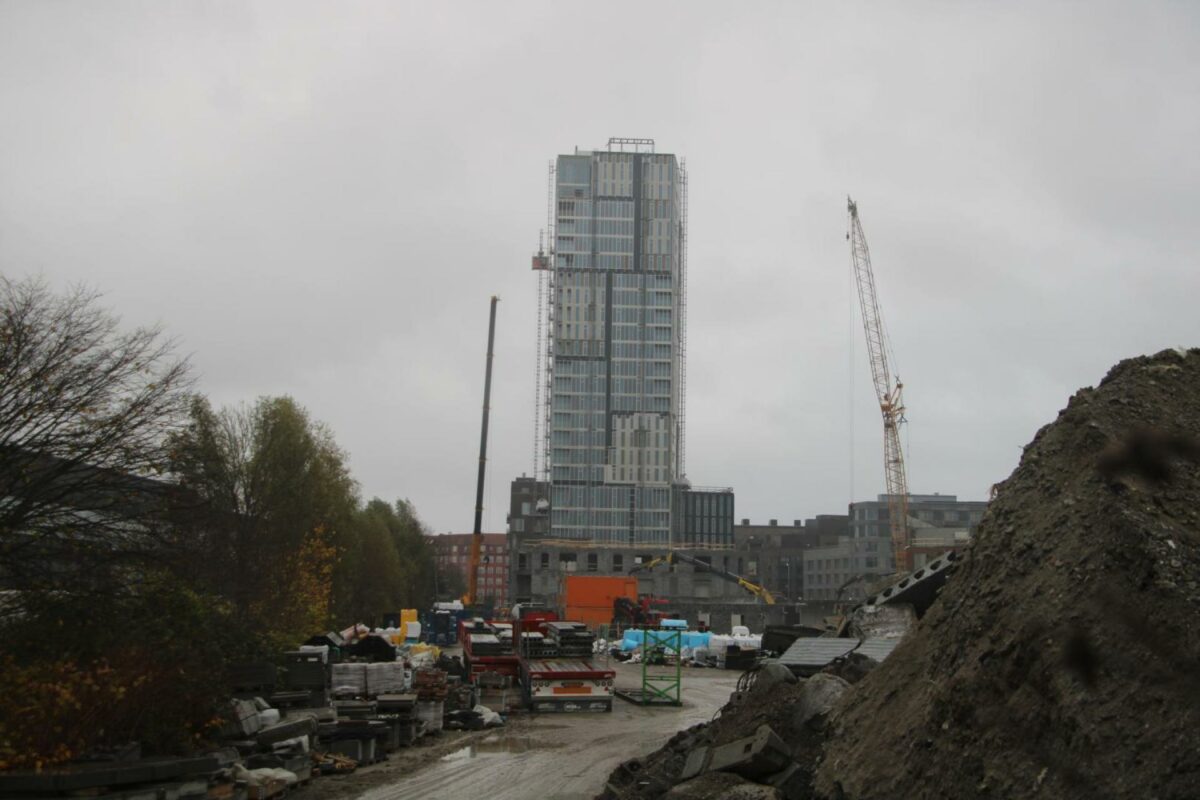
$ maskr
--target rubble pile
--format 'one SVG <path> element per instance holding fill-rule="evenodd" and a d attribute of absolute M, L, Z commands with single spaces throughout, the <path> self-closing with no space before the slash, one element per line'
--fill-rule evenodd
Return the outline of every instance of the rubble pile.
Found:
<path fill-rule="evenodd" d="M 182 758 L 143 758 L 136 742 L 111 753 L 94 753 L 50 770 L 0 771 L 0 799 L 26 800 L 84 796 L 105 800 L 130 800 L 134 798 L 244 798 L 251 800 L 278 797 L 322 775 L 344 774 L 388 759 L 390 755 L 448 727 L 459 731 L 504 726 L 504 716 L 477 703 L 473 687 L 463 683 L 463 664 L 423 644 L 395 644 L 359 625 L 345 631 L 312 637 L 305 645 L 282 654 L 281 663 L 266 661 L 225 665 L 226 680 L 232 696 L 220 715 L 208 752 Z M 453 677 L 430 665 L 439 662 L 458 673 Z M 447 715 L 446 700 L 454 706 Z"/>
<path fill-rule="evenodd" d="M 1120 362 L 1096 388 L 1078 391 L 1055 421 L 1038 432 L 1012 476 L 1000 484 L 972 547 L 935 605 L 881 668 L 869 675 L 838 710 L 816 785 L 823 794 L 857 799 L 907 797 L 1026 797 L 1038 792 L 1049 797 L 1193 797 L 1200 782 L 1200 748 L 1196 748 L 1200 663 L 1200 406 L 1200 350 L 1170 351 Z"/>
<path fill-rule="evenodd" d="M 1013 474 L 998 486 L 974 542 L 919 621 L 903 610 L 851 619 L 851 634 L 900 642 L 880 666 L 856 651 L 809 678 L 795 679 L 781 663 L 769 663 L 747 677 L 715 720 L 680 733 L 654 754 L 624 763 L 610 777 L 602 798 L 878 800 L 897 798 L 1014 798 L 1195 797 L 1200 781 L 1200 750 L 1195 745 L 1200 713 L 1200 431 L 1200 350 L 1173 350 L 1120 362 L 1097 387 L 1078 391 L 1056 420 L 1037 433 Z"/>
<path fill-rule="evenodd" d="M 874 666 L 874 662 L 857 655 L 830 665 L 825 671 L 803 680 L 778 663 L 767 663 L 743 674 L 736 691 L 714 720 L 679 733 L 660 749 L 645 757 L 623 763 L 610 776 L 601 800 L 639 800 L 664 797 L 681 800 L 751 797 L 798 799 L 811 797 L 812 774 L 818 759 L 828 713 L 840 696 Z"/>

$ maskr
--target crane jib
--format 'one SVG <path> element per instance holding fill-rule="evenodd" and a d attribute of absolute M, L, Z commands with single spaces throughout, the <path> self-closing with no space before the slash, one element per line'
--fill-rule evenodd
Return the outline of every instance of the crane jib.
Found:
<path fill-rule="evenodd" d="M 884 431 L 884 461 L 889 520 L 896 570 L 903 573 L 911 569 L 909 547 L 907 479 L 898 429 L 905 410 L 902 395 L 903 384 L 898 379 L 893 383 L 888 363 L 885 333 L 868 247 L 856 204 L 848 196 L 849 230 L 847 235 L 850 242 L 851 261 L 854 272 L 875 391 L 882 412 Z"/>

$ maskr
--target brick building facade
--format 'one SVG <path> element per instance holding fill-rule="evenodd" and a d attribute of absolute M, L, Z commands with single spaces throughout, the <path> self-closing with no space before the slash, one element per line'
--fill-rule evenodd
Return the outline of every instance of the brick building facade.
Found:
<path fill-rule="evenodd" d="M 506 534 L 482 534 L 480 566 L 478 577 L 478 600 L 485 602 L 490 601 L 497 607 L 508 606 L 509 558 Z M 464 582 L 468 582 L 472 534 L 445 534 L 430 536 L 435 552 L 435 559 L 440 572 L 454 566 L 461 572 Z"/>

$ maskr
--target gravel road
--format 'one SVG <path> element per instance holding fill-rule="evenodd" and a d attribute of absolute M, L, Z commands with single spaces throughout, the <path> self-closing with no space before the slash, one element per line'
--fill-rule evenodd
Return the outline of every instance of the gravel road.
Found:
<path fill-rule="evenodd" d="M 469 800 L 491 800 L 591 798 L 601 791 L 609 772 L 624 760 L 656 750 L 677 731 L 710 719 L 734 690 L 739 673 L 701 669 L 684 671 L 683 707 L 645 708 L 617 699 L 612 713 L 547 715 L 513 718 L 508 727 L 478 736 L 391 781 L 363 792 L 359 800 L 406 800 L 410 798 Z M 618 686 L 639 686 L 639 668 L 618 664 Z"/>

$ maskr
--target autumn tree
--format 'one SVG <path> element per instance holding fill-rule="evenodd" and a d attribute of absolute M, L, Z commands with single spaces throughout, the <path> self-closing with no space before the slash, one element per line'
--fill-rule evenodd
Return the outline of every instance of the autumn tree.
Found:
<path fill-rule="evenodd" d="M 393 522 L 391 528 L 405 563 L 404 601 L 407 607 L 424 607 L 430 605 L 435 598 L 435 554 L 429 539 L 429 530 L 420 519 L 413 504 L 407 500 L 397 500 L 391 509 Z"/>
<path fill-rule="evenodd" d="M 379 620 L 383 614 L 405 608 L 425 608 L 432 602 L 434 584 L 433 555 L 422 524 L 409 502 L 401 500 L 392 505 L 376 497 L 357 513 L 349 535 L 344 539 L 335 576 L 335 597 L 339 617 L 343 622 Z"/>
<path fill-rule="evenodd" d="M 12 280 L 0 275 L 0 498 L 0 580 L 23 601 L 49 591 L 108 593 L 122 591 L 129 583 L 130 570 L 147 570 L 162 557 L 166 532 L 162 516 L 170 490 L 152 479 L 162 473 L 167 462 L 164 440 L 185 418 L 189 382 L 187 361 L 176 356 L 172 342 L 155 326 L 121 330 L 118 318 L 100 305 L 98 293 L 80 286 L 58 294 L 38 279 Z"/>
<path fill-rule="evenodd" d="M 196 397 L 191 405 L 189 425 L 171 438 L 172 471 L 180 486 L 203 502 L 194 517 L 197 558 L 192 562 L 193 578 L 204 587 L 230 599 L 238 619 L 271 635 L 281 644 L 289 645 L 329 625 L 337 553 L 353 525 L 357 502 L 356 487 L 346 468 L 344 455 L 325 426 L 312 420 L 304 409 L 289 397 L 262 398 L 251 406 L 214 410 L 205 398 Z"/>
<path fill-rule="evenodd" d="M 94 747 L 139 741 L 147 752 L 180 752 L 207 732 L 219 700 L 227 692 L 215 667 L 247 645 L 220 602 L 192 590 L 171 568 L 178 563 L 180 542 L 172 510 L 187 505 L 177 488 L 161 479 L 170 461 L 165 443 L 186 421 L 190 386 L 187 365 L 157 327 L 124 330 L 91 289 L 75 288 L 57 294 L 39 280 L 13 281 L 0 275 L 0 585 L 5 589 L 0 629 L 0 768 L 45 765 L 71 759 Z"/>

